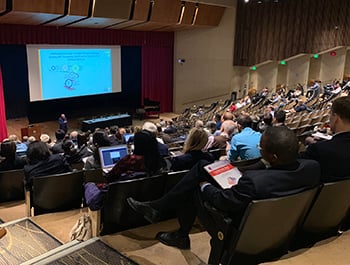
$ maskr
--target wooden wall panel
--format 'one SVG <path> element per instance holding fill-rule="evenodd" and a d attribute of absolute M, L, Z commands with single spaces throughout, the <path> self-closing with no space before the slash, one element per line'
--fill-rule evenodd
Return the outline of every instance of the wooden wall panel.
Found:
<path fill-rule="evenodd" d="M 17 0 L 13 0 L 12 4 L 13 4 L 11 11 L 0 17 L 0 23 L 19 24 L 23 24 L 38 25 L 44 23 L 49 20 L 57 18 L 64 14 L 65 0 L 52 0 L 48 1 L 44 0 L 29 0 L 25 1 Z"/>
<path fill-rule="evenodd" d="M 0 14 L 6 11 L 6 0 L 0 0 Z"/>
<path fill-rule="evenodd" d="M 46 25 L 55 26 L 63 26 L 77 21 L 88 17 L 89 13 L 90 0 L 66 0 L 70 2 L 69 3 L 68 10 L 66 15 L 58 19 L 46 24 Z"/>
<path fill-rule="evenodd" d="M 198 11 L 196 19 L 194 22 L 194 25 L 199 26 L 218 26 L 225 10 L 225 7 L 215 6 L 211 5 L 199 4 L 198 7 Z"/>
<path fill-rule="evenodd" d="M 242 1 L 238 1 L 235 45 L 234 64 L 249 66 L 268 60 L 281 60 L 295 55 L 301 53 L 313 53 L 337 46 L 345 46 L 350 45 L 350 21 L 348 18 L 348 10 L 350 10 L 350 1 L 346 0 L 280 0 L 280 3 L 266 2 L 259 4 L 255 2 L 245 3 Z"/>
<path fill-rule="evenodd" d="M 113 29 L 131 29 L 134 27 L 132 26 L 140 25 L 144 24 L 147 21 L 149 12 L 150 12 L 150 0 L 134 0 L 134 9 L 132 13 L 131 14 L 131 20 L 127 21 L 108 27 L 108 28 Z"/>
<path fill-rule="evenodd" d="M 185 8 L 182 22 L 181 23 L 181 24 L 186 25 L 192 25 L 193 20 L 195 13 L 196 7 L 194 3 L 189 2 L 185 2 Z"/>
<path fill-rule="evenodd" d="M 152 10 L 152 11 L 150 19 L 151 22 L 157 22 L 167 24 L 173 24 L 178 23 L 179 18 L 181 10 L 181 0 L 155 0 Z"/>
<path fill-rule="evenodd" d="M 130 16 L 131 12 L 132 0 L 121 0 L 117 1 L 113 0 L 96 0 L 92 10 L 92 15 L 88 18 L 69 25 L 71 27 L 78 27 L 101 28 L 105 28 L 115 24 L 123 22 L 128 20 Z"/>

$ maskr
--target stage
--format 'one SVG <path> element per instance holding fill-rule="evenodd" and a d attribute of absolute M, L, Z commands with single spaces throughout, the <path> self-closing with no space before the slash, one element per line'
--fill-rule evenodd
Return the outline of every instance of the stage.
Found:
<path fill-rule="evenodd" d="M 21 128 L 27 127 L 30 125 L 27 117 L 12 119 L 7 120 L 7 127 L 8 135 L 14 134 L 17 135 L 20 140 L 21 136 Z M 55 140 L 55 132 L 58 128 L 58 116 L 56 120 L 37 123 L 32 124 L 40 126 L 42 134 L 48 134 L 51 139 Z M 166 120 L 170 120 L 178 116 L 178 114 L 172 113 L 161 113 L 160 118 L 156 118 L 140 120 L 136 118 L 132 117 L 132 126 L 138 126 L 142 125 L 146 121 L 151 121 L 155 123 L 158 123 L 160 119 Z M 68 132 L 75 130 L 80 132 L 82 128 L 82 122 L 88 119 L 92 119 L 92 117 L 83 117 L 71 119 L 67 113 L 68 123 Z"/>

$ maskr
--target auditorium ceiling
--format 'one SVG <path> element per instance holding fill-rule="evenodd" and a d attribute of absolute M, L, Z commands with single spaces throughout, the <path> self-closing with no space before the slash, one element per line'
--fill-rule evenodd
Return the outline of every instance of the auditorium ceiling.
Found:
<path fill-rule="evenodd" d="M 205 27 L 213 27 L 218 26 L 223 15 L 225 8 L 234 6 L 235 0 L 123 0 L 0 0 L 0 24 L 10 24 L 41 25 L 59 27 L 71 27 L 90 28 L 113 29 L 145 31 L 174 31 Z"/>

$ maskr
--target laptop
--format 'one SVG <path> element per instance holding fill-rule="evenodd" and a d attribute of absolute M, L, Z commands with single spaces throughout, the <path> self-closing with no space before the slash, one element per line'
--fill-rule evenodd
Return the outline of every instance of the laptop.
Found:
<path fill-rule="evenodd" d="M 125 142 L 128 143 L 129 143 L 129 139 L 135 135 L 132 133 L 127 133 L 123 135 L 125 139 Z"/>
<path fill-rule="evenodd" d="M 102 170 L 106 173 L 108 173 L 118 161 L 128 154 L 128 152 L 127 145 L 116 145 L 118 146 L 113 146 L 103 147 L 99 148 L 99 153 L 101 165 Z"/>

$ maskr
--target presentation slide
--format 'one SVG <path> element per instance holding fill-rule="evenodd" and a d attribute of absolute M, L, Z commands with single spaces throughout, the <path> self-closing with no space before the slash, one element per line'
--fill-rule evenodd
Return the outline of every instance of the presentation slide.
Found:
<path fill-rule="evenodd" d="M 30 97 L 30 101 L 48 100 L 101 94 L 117 92 L 121 92 L 121 79 L 120 46 L 106 47 L 88 47 L 76 46 L 72 47 L 52 46 L 47 47 L 36 45 L 28 45 L 27 50 L 29 79 Z"/>

